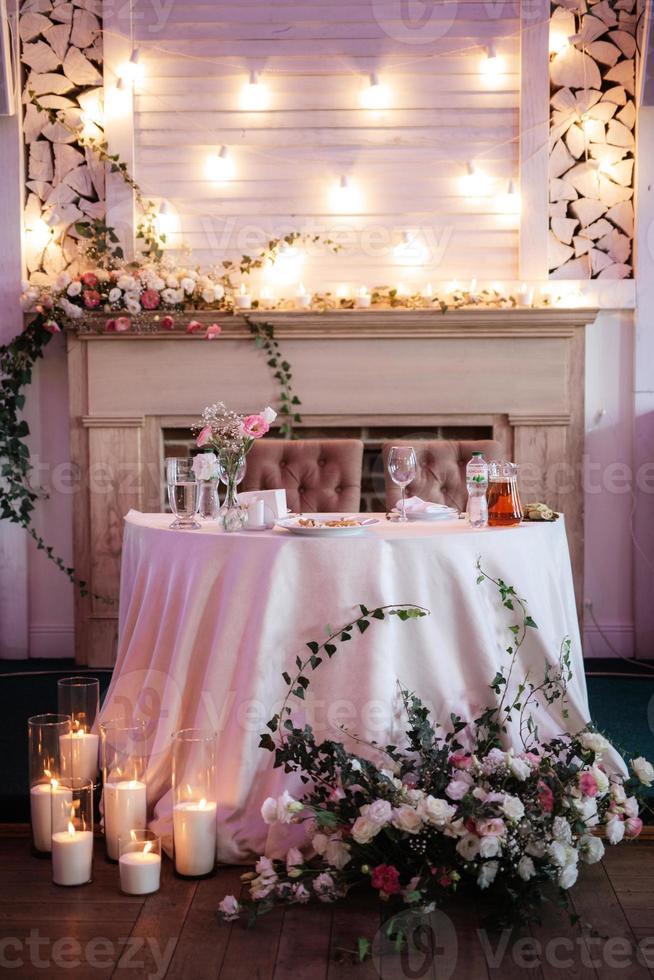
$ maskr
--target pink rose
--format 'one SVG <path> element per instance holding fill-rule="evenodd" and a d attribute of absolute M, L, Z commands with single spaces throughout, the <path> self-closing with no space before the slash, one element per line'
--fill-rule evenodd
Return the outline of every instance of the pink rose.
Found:
<path fill-rule="evenodd" d="M 541 808 L 544 812 L 551 813 L 554 807 L 554 795 L 550 787 L 546 783 L 541 780 L 538 784 L 538 797 Z"/>
<path fill-rule="evenodd" d="M 206 339 L 210 339 L 209 340 L 217 338 L 222 332 L 222 328 L 216 323 L 210 325 L 207 329 L 206 334 Z"/>
<path fill-rule="evenodd" d="M 451 765 L 458 769 L 467 769 L 471 766 L 472 758 L 470 755 L 463 753 L 457 753 L 450 755 L 449 760 Z"/>
<path fill-rule="evenodd" d="M 200 448 L 206 445 L 211 441 L 213 433 L 212 432 L 211 426 L 208 425 L 203 428 L 199 434 L 196 439 L 196 446 Z"/>
<path fill-rule="evenodd" d="M 174 327 L 174 318 L 169 315 L 165 315 L 161 321 L 161 325 L 162 329 L 168 330 L 172 330 Z"/>
<path fill-rule="evenodd" d="M 91 289 L 84 291 L 83 296 L 84 305 L 89 309 L 97 308 L 101 301 L 100 293 L 96 290 Z"/>
<path fill-rule="evenodd" d="M 633 816 L 635 817 L 629 817 L 625 822 L 625 837 L 632 839 L 639 836 L 643 828 L 643 822 L 639 817 Z"/>
<path fill-rule="evenodd" d="M 105 330 L 109 332 L 116 332 L 116 322 L 115 318 L 109 318 L 105 323 Z"/>
<path fill-rule="evenodd" d="M 126 332 L 130 330 L 131 326 L 131 321 L 129 317 L 118 317 L 115 321 L 115 326 L 114 328 L 116 332 Z"/>
<path fill-rule="evenodd" d="M 160 295 L 155 289 L 146 289 L 142 294 L 140 300 L 144 309 L 152 310 L 157 308 L 160 304 Z"/>
<path fill-rule="evenodd" d="M 270 427 L 261 414 L 246 416 L 242 424 L 242 429 L 243 435 L 247 438 L 252 438 L 257 439 L 262 437 L 269 431 Z"/>
<path fill-rule="evenodd" d="M 502 836 L 505 832 L 506 829 L 504 821 L 500 818 L 489 818 L 483 820 L 477 821 L 476 831 L 479 836 Z"/>
<path fill-rule="evenodd" d="M 191 320 L 188 324 L 186 330 L 187 333 L 193 333 L 202 328 L 202 324 L 196 320 Z"/>
<path fill-rule="evenodd" d="M 98 284 L 98 280 L 97 276 L 93 273 L 88 272 L 82 275 L 81 280 L 83 284 L 93 290 Z"/>
<path fill-rule="evenodd" d="M 43 324 L 44 327 L 49 333 L 54 334 L 60 333 L 61 329 L 59 325 L 53 320 L 49 320 Z"/>
<path fill-rule="evenodd" d="M 388 865 L 379 865 L 373 869 L 371 877 L 371 883 L 373 888 L 377 888 L 386 895 L 391 895 L 400 893 L 401 889 L 399 878 L 399 871 L 394 866 Z"/>
<path fill-rule="evenodd" d="M 582 794 L 589 797 L 593 797 L 597 795 L 598 791 L 598 784 L 593 774 L 589 772 L 583 772 L 579 778 L 579 784 Z"/>

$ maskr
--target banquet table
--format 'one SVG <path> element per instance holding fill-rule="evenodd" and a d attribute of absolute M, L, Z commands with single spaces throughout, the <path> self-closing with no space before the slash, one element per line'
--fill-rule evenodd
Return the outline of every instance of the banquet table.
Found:
<path fill-rule="evenodd" d="M 560 700 L 535 712 L 541 739 L 581 728 L 590 718 L 564 520 L 505 528 L 473 529 L 461 521 L 394 523 L 383 519 L 356 536 L 298 537 L 282 529 L 227 534 L 213 521 L 194 531 L 170 529 L 171 515 L 131 512 L 126 516 L 122 560 L 118 657 L 100 719 L 140 717 L 149 723 L 147 782 L 151 824 L 169 847 L 172 830 L 171 735 L 179 728 L 209 728 L 217 732 L 218 860 L 236 864 L 264 852 L 274 856 L 285 850 L 297 828 L 266 826 L 259 813 L 262 801 L 287 789 L 295 796 L 303 795 L 299 776 L 273 768 L 273 754 L 258 747 L 259 736 L 287 693 L 281 671 L 294 672 L 296 655 L 307 655 L 306 641 L 325 639 L 327 625 L 335 629 L 357 617 L 359 602 L 369 607 L 413 602 L 429 609 L 430 616 L 404 623 L 394 618 L 372 624 L 314 672 L 305 702 L 294 701 L 294 719 L 310 723 L 321 738 L 344 738 L 340 726 L 365 739 L 398 744 L 404 730 L 398 683 L 418 694 L 445 722 L 452 711 L 470 719 L 495 700 L 488 686 L 507 656 L 507 627 L 516 617 L 502 608 L 494 584 L 477 584 L 477 557 L 488 574 L 516 587 L 537 624 L 521 650 L 520 671 L 541 679 L 544 665 L 557 663 L 563 638 L 570 637 L 573 675 L 568 694 L 569 718 L 563 718 Z M 617 753 L 605 761 L 623 771 Z M 516 731 L 506 741 L 520 747 Z"/>

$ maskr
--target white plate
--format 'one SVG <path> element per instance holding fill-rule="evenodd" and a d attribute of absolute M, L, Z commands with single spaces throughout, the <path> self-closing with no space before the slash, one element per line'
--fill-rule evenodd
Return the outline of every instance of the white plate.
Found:
<path fill-rule="evenodd" d="M 429 521 L 458 520 L 458 512 L 454 510 L 446 512 L 439 511 L 431 512 L 427 511 L 421 512 L 417 512 L 408 510 L 406 514 L 408 521 Z"/>
<path fill-rule="evenodd" d="M 377 518 L 367 518 L 363 515 L 326 513 L 300 515 L 278 521 L 277 526 L 285 529 L 294 534 L 309 536 L 345 536 L 363 533 L 367 528 L 379 523 Z M 298 524 L 299 516 L 309 519 L 324 521 L 355 517 L 358 520 L 366 522 L 354 526 L 336 527 L 321 526 L 317 527 L 305 527 Z"/>

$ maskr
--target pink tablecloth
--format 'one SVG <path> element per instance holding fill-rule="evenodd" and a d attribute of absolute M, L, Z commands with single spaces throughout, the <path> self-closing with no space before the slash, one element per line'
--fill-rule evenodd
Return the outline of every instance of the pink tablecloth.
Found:
<path fill-rule="evenodd" d="M 531 633 L 523 654 L 522 667 L 541 677 L 544 662 L 555 663 L 563 636 L 571 637 L 574 678 L 569 690 L 570 716 L 565 722 L 558 704 L 537 714 L 541 738 L 582 727 L 589 714 L 564 521 L 513 528 L 472 530 L 460 522 L 399 525 L 382 521 L 363 535 L 336 540 L 299 538 L 279 529 L 269 532 L 225 534 L 213 523 L 193 532 L 169 530 L 170 516 L 132 512 L 126 516 L 121 585 L 119 653 L 113 680 L 102 711 L 102 719 L 138 714 L 151 720 L 151 751 L 147 777 L 153 827 L 169 839 L 171 831 L 171 735 L 177 728 L 212 727 L 218 734 L 219 860 L 236 863 L 267 849 L 273 852 L 287 843 L 275 840 L 259 815 L 262 800 L 286 788 L 301 795 L 300 779 L 272 769 L 272 754 L 258 748 L 259 736 L 286 691 L 280 672 L 293 669 L 296 655 L 306 650 L 305 641 L 324 638 L 327 623 L 336 628 L 352 619 L 357 606 L 413 602 L 429 608 L 432 616 L 405 624 L 394 620 L 375 624 L 362 636 L 357 636 L 314 674 L 304 710 L 310 723 L 324 736 L 337 737 L 339 725 L 380 742 L 396 742 L 403 730 L 396 681 L 417 692 L 445 720 L 453 710 L 468 718 L 492 700 L 488 685 L 505 658 L 507 614 L 499 606 L 493 585 L 477 586 L 475 562 L 479 555 L 487 572 L 516 586 L 540 629 Z"/>

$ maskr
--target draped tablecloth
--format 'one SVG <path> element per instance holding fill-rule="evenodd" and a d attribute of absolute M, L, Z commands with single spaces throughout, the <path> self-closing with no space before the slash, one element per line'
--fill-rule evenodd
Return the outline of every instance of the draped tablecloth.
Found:
<path fill-rule="evenodd" d="M 564 520 L 509 528 L 470 529 L 462 521 L 398 524 L 383 520 L 356 537 L 297 537 L 283 530 L 226 534 L 212 522 L 195 531 L 170 530 L 171 515 L 130 513 L 126 517 L 122 559 L 118 658 L 101 719 L 138 716 L 149 721 L 148 801 L 153 813 L 152 827 L 169 840 L 172 828 L 171 733 L 180 728 L 211 728 L 217 732 L 218 859 L 237 864 L 257 853 L 283 851 L 289 841 L 275 837 L 290 828 L 267 828 L 260 816 L 261 801 L 286 789 L 301 796 L 299 776 L 272 769 L 273 754 L 258 747 L 259 735 L 287 692 L 281 671 L 294 672 L 296 655 L 307 655 L 306 641 L 325 639 L 327 625 L 335 629 L 355 618 L 359 602 L 369 607 L 412 602 L 430 609 L 431 616 L 403 623 L 394 618 L 373 624 L 312 673 L 306 703 L 297 702 L 296 720 L 306 719 L 321 737 L 341 738 L 340 727 L 383 744 L 398 744 L 405 728 L 397 682 L 418 694 L 444 722 L 453 711 L 470 720 L 495 699 L 487 686 L 506 659 L 507 627 L 516 617 L 502 608 L 494 585 L 476 583 L 478 556 L 486 573 L 511 584 L 526 601 L 539 629 L 531 631 L 521 653 L 520 672 L 541 679 L 544 665 L 556 663 L 563 638 L 569 636 L 574 674 L 569 690 L 569 718 L 564 720 L 559 702 L 535 712 L 541 739 L 581 728 L 590 719 Z M 622 769 L 617 754 L 606 761 Z"/>

